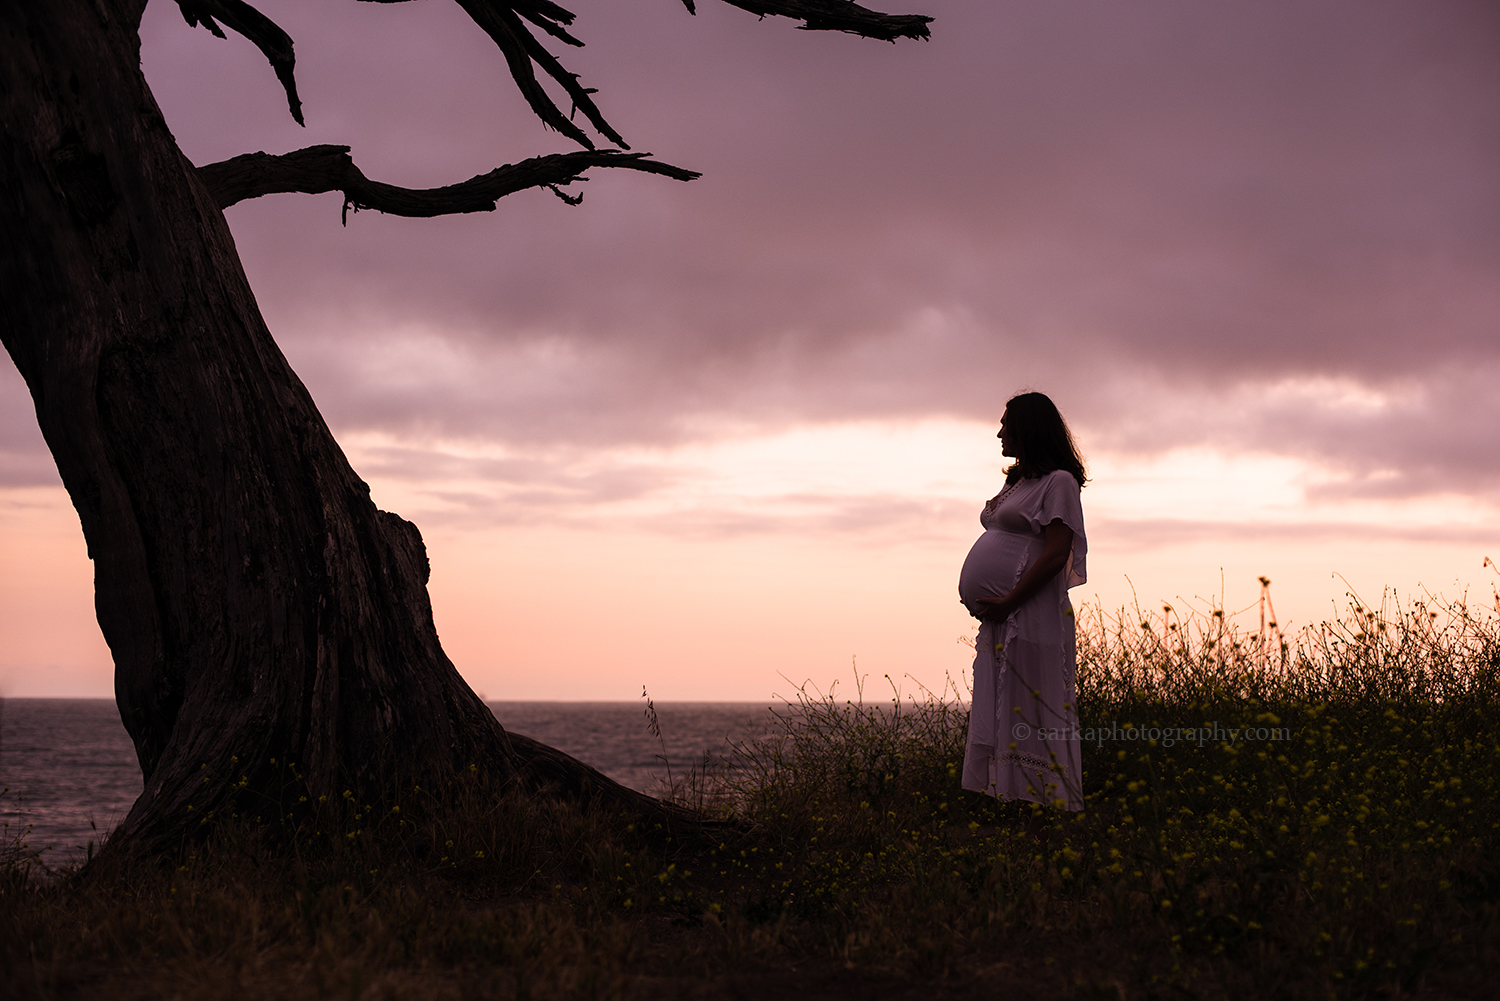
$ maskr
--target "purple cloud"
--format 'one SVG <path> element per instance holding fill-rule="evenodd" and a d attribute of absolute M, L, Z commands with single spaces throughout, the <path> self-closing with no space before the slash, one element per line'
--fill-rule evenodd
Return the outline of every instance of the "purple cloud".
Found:
<path fill-rule="evenodd" d="M 1349 493 L 1490 489 L 1496 474 L 1475 462 L 1496 449 L 1493 415 L 1500 403 L 1500 132 L 1492 102 L 1500 87 L 1500 12 L 1485 2 L 1280 2 L 1233 6 L 1159 2 L 932 3 L 933 41 L 890 45 L 816 33 L 705 3 L 696 19 L 670 4 L 580 3 L 576 32 L 589 46 L 563 54 L 631 145 L 706 174 L 691 184 L 601 172 L 576 210 L 539 191 L 505 199 L 495 213 L 428 221 L 356 214 L 341 228 L 337 197 L 275 196 L 231 208 L 229 218 L 265 314 L 335 428 L 587 448 L 686 441 L 709 419 L 777 427 L 805 421 L 951 416 L 993 419 L 1007 394 L 1025 385 L 1053 391 L 1095 447 L 1143 453 L 1201 444 L 1293 454 L 1350 473 Z M 499 55 L 454 5 L 305 5 L 287 1 L 263 5 L 296 38 L 308 129 L 292 125 L 275 80 L 251 45 L 188 29 L 168 5 L 152 4 L 144 29 L 146 70 L 183 149 L 200 164 L 257 148 L 276 153 L 316 142 L 348 143 L 370 177 L 413 185 L 442 184 L 568 143 L 540 126 L 514 91 Z M 1283 389 L 1323 380 L 1392 401 L 1375 409 Z M 0 430 L 15 469 L 28 468 L 27 431 Z M 26 422 L 5 383 L 5 421 Z"/>

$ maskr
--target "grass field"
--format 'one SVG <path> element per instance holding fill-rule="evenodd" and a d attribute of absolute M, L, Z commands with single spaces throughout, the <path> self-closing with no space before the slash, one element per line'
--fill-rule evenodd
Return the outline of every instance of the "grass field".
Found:
<path fill-rule="evenodd" d="M 1490 972 L 1499 967 L 1500 599 L 1495 604 L 1353 603 L 1343 619 L 1284 637 L 1272 621 L 1244 630 L 1215 610 L 1081 614 L 1079 695 L 1087 808 L 1076 816 L 987 800 L 957 788 L 967 710 L 931 695 L 874 702 L 805 694 L 767 735 L 687 774 L 672 795 L 728 825 L 705 833 L 637 829 L 613 817 L 494 790 L 478 772 L 438 803 L 414 795 L 402 814 L 349 803 L 275 851 L 255 828 L 226 823 L 207 846 L 173 864 L 118 863 L 51 880 L 14 854 L 0 873 L 0 960 L 7 997 L 182 997 L 187 998 L 999 997 L 1160 998 L 1493 997 Z"/>

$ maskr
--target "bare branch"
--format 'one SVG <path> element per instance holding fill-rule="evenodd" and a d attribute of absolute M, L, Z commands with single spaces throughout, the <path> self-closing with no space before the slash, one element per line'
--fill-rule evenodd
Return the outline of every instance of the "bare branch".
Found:
<path fill-rule="evenodd" d="M 579 84 L 576 75 L 568 72 L 522 23 L 522 18 L 568 44 L 578 46 L 584 44 L 563 28 L 572 24 L 576 15 L 550 0 L 455 0 L 492 39 L 506 59 L 510 72 L 524 98 L 543 123 L 590 150 L 595 144 L 554 102 L 538 80 L 534 65 L 564 88 L 576 111 L 582 111 L 593 127 L 619 147 L 629 148 L 619 133 L 605 120 L 590 96 L 594 91 Z M 890 15 L 870 10 L 848 0 L 724 0 L 731 5 L 763 17 L 777 15 L 803 20 L 805 29 L 845 31 L 872 38 L 893 41 L 901 37 L 928 38 L 930 17 L 919 15 Z M 695 0 L 682 0 L 690 13 L 695 13 Z M 406 0 L 366 0 L 370 2 L 392 3 Z"/>
<path fill-rule="evenodd" d="M 930 36 L 927 26 L 934 18 L 923 15 L 891 15 L 870 10 L 848 0 L 723 0 L 728 4 L 761 16 L 779 15 L 803 20 L 805 30 L 835 30 L 853 33 L 861 36 L 894 42 L 898 38 L 926 39 Z M 691 13 L 693 7 L 691 0 L 685 0 Z"/>
<path fill-rule="evenodd" d="M 526 44 L 530 36 L 511 11 L 499 9 L 481 0 L 458 0 L 476 23 L 493 39 L 504 55 L 512 76 L 523 96 L 542 122 L 583 146 L 592 150 L 594 143 L 558 109 L 536 78 Z"/>
<path fill-rule="evenodd" d="M 573 13 L 547 0 L 517 0 L 510 5 L 518 14 L 539 27 L 549 34 L 572 46 L 583 47 L 584 43 L 563 29 L 560 25 L 570 25 L 575 17 Z"/>
<path fill-rule="evenodd" d="M 603 149 L 541 156 L 505 165 L 457 184 L 431 189 L 410 189 L 369 180 L 354 163 L 347 146 L 318 145 L 277 156 L 262 152 L 246 154 L 198 168 L 198 175 L 221 208 L 265 194 L 290 192 L 315 193 L 342 191 L 346 219 L 348 210 L 370 209 L 399 216 L 426 217 L 493 210 L 500 197 L 531 187 L 547 187 L 570 204 L 578 204 L 582 196 L 569 197 L 558 188 L 583 179 L 584 170 L 595 167 L 627 168 L 686 181 L 699 177 L 700 173 L 650 159 L 648 154 Z"/>
<path fill-rule="evenodd" d="M 556 104 L 536 76 L 535 65 L 565 90 L 575 112 L 580 110 L 598 132 L 620 148 L 629 149 L 622 136 L 607 122 L 590 96 L 596 91 L 585 87 L 537 40 L 522 19 L 569 45 L 582 46 L 582 42 L 564 28 L 572 24 L 576 15 L 551 0 L 456 0 L 476 24 L 489 35 L 501 51 L 520 92 L 543 123 L 589 150 L 596 144 Z M 202 26 L 220 38 L 226 37 L 220 23 L 252 41 L 269 60 L 286 93 L 291 114 L 299 124 L 305 124 L 295 82 L 293 41 L 287 33 L 245 0 L 175 0 L 189 26 Z M 837 30 L 889 41 L 902 37 L 927 38 L 930 17 L 919 15 L 890 15 L 870 10 L 848 0 L 724 0 L 731 5 L 763 17 L 777 15 L 800 19 L 807 30 Z M 690 13 L 696 12 L 693 0 L 683 0 Z M 366 0 L 370 2 L 392 3 L 406 0 Z"/>
<path fill-rule="evenodd" d="M 538 80 L 533 65 L 538 66 L 565 90 L 575 110 L 581 110 L 592 125 L 615 145 L 629 149 L 622 137 L 603 117 L 590 96 L 595 91 L 580 86 L 576 75 L 569 72 L 537 40 L 521 21 L 522 17 L 567 44 L 581 47 L 584 43 L 563 29 L 574 21 L 576 15 L 550 0 L 456 0 L 474 22 L 490 36 L 502 53 L 521 94 L 543 123 L 588 149 L 596 148 L 594 142 L 557 106 Z M 366 2 L 393 3 L 407 0 L 366 0 Z"/>
<path fill-rule="evenodd" d="M 189 27 L 201 25 L 219 38 L 226 37 L 215 19 L 253 42 L 268 59 L 287 96 L 290 113 L 298 125 L 305 125 L 294 77 L 294 53 L 292 38 L 276 24 L 244 0 L 176 0 Z"/>
<path fill-rule="evenodd" d="M 528 19 L 536 23 L 545 20 L 571 23 L 573 15 L 551 3 L 544 5 L 534 2 L 507 3 L 503 0 L 456 0 L 460 5 L 495 42 L 505 56 L 513 78 L 532 109 L 544 123 L 589 149 L 595 145 L 556 105 L 537 80 L 532 65 L 533 61 L 566 91 L 575 108 L 582 111 L 597 130 L 618 146 L 628 148 L 620 134 L 609 125 L 592 101 L 590 91 L 579 84 L 576 75 L 569 72 L 538 42 L 517 16 L 517 9 L 523 10 Z"/>

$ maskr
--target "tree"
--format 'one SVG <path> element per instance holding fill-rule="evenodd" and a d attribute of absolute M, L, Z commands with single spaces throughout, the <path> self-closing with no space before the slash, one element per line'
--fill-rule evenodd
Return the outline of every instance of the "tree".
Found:
<path fill-rule="evenodd" d="M 157 851 L 180 843 L 231 796 L 231 785 L 271 795 L 293 762 L 312 793 L 380 796 L 395 776 L 432 783 L 471 763 L 523 782 L 647 811 L 666 809 L 560 752 L 504 730 L 459 675 L 437 641 L 427 592 L 428 562 L 417 527 L 376 506 L 267 330 L 237 256 L 221 210 L 238 201 L 275 192 L 343 192 L 346 206 L 417 217 L 490 210 L 505 194 L 540 185 L 577 204 L 561 189 L 593 168 L 631 169 L 689 181 L 697 174 L 632 151 L 532 29 L 573 46 L 572 14 L 548 0 L 457 0 L 500 49 L 521 92 L 540 120 L 584 148 L 507 165 L 450 187 L 416 191 L 368 180 L 343 146 L 316 146 L 279 156 L 255 153 L 196 168 L 178 149 L 140 71 L 139 24 L 146 0 L 15 0 L 0 11 L 0 191 L 0 336 L 33 396 L 40 427 L 79 515 L 94 568 L 97 617 L 115 662 L 117 702 L 146 784 L 111 846 Z M 293 118 L 302 122 L 291 37 L 244 0 L 175 0 L 189 26 L 237 32 L 260 47 L 283 86 Z M 927 37 L 927 17 L 881 15 L 844 0 L 726 0 L 754 14 L 796 17 L 809 29 L 839 30 L 885 40 Z M 617 148 L 601 148 L 551 99 L 536 70 L 560 88 L 591 127 Z M 205 771 L 235 782 L 202 781 Z"/>

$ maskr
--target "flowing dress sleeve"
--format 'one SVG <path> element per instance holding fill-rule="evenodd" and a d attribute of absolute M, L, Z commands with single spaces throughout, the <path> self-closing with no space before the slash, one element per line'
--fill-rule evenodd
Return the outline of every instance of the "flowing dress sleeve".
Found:
<path fill-rule="evenodd" d="M 1071 588 L 1087 582 L 1086 566 L 1087 544 L 1081 500 L 1081 488 L 1074 476 L 1065 470 L 1054 470 L 1043 477 L 1040 488 L 1034 492 L 1024 514 L 1033 532 L 1040 534 L 1053 520 L 1059 520 L 1073 531 L 1072 546 L 1066 571 L 1066 587 Z"/>

